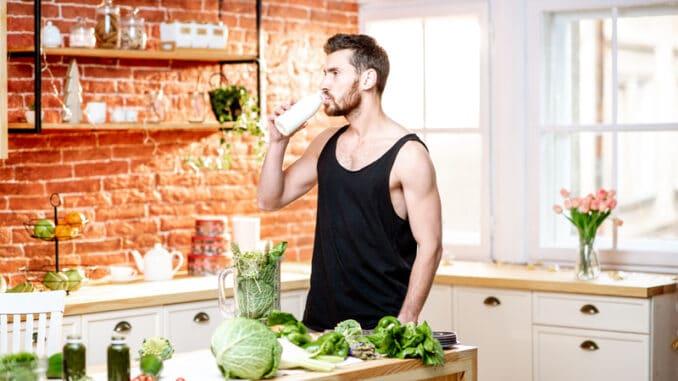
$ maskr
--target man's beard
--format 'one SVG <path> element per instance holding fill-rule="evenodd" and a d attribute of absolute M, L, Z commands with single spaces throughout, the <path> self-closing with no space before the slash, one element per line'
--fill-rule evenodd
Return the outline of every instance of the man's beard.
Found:
<path fill-rule="evenodd" d="M 362 98 L 358 89 L 359 85 L 358 86 L 359 81 L 356 79 L 346 94 L 340 98 L 338 102 L 334 101 L 331 97 L 329 104 L 325 105 L 324 109 L 326 114 L 329 116 L 345 116 L 349 114 L 360 106 Z"/>

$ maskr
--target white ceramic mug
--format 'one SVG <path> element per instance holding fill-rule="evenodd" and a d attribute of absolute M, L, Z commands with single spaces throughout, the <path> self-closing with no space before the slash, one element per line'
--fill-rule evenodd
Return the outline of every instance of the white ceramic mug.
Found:
<path fill-rule="evenodd" d="M 94 124 L 100 124 L 106 122 L 106 102 L 89 102 L 86 107 L 85 112 L 88 119 L 89 123 Z"/>
<path fill-rule="evenodd" d="M 134 280 L 137 275 L 137 270 L 130 266 L 118 265 L 109 266 L 109 271 L 111 276 L 111 280 L 117 282 Z"/>

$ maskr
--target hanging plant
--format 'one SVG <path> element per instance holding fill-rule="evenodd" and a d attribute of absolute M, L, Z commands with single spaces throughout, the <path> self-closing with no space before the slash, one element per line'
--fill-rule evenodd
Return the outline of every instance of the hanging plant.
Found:
<path fill-rule="evenodd" d="M 230 153 L 232 136 L 238 136 L 247 133 L 258 138 L 254 148 L 254 152 L 258 158 L 262 158 L 262 150 L 265 134 L 259 114 L 259 109 L 256 98 L 243 85 L 227 84 L 226 77 L 221 73 L 214 73 L 211 78 L 210 82 L 215 76 L 219 76 L 221 80 L 219 85 L 208 91 L 211 108 L 217 121 L 222 125 L 221 129 L 220 146 L 217 151 L 219 157 L 215 159 L 197 157 L 186 160 L 194 167 L 215 167 L 219 169 L 229 169 L 233 158 Z"/>

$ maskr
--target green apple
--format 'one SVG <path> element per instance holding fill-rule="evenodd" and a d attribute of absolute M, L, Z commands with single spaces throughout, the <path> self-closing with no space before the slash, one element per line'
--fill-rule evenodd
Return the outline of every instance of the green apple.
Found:
<path fill-rule="evenodd" d="M 40 219 L 34 226 L 34 236 L 40 238 L 44 239 L 48 239 L 54 236 L 55 232 L 55 227 L 54 222 L 48 219 Z"/>

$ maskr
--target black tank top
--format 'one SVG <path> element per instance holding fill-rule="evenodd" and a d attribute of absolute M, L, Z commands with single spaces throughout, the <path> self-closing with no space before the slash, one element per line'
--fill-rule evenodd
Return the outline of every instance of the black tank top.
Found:
<path fill-rule="evenodd" d="M 414 140 L 424 144 L 414 133 L 402 137 L 377 160 L 356 171 L 348 170 L 340 165 L 336 158 L 336 147 L 338 138 L 349 126 L 344 126 L 328 140 L 319 157 L 317 165 L 318 185 L 317 217 L 312 262 L 311 285 L 308 296 L 303 321 L 310 328 L 320 331 L 333 328 L 339 322 L 346 319 L 356 319 L 365 330 L 373 328 L 381 317 L 388 315 L 397 316 L 407 291 L 410 273 L 416 254 L 417 245 L 407 220 L 403 220 L 396 214 L 390 198 L 389 179 L 392 167 L 399 150 L 407 141 Z"/>

